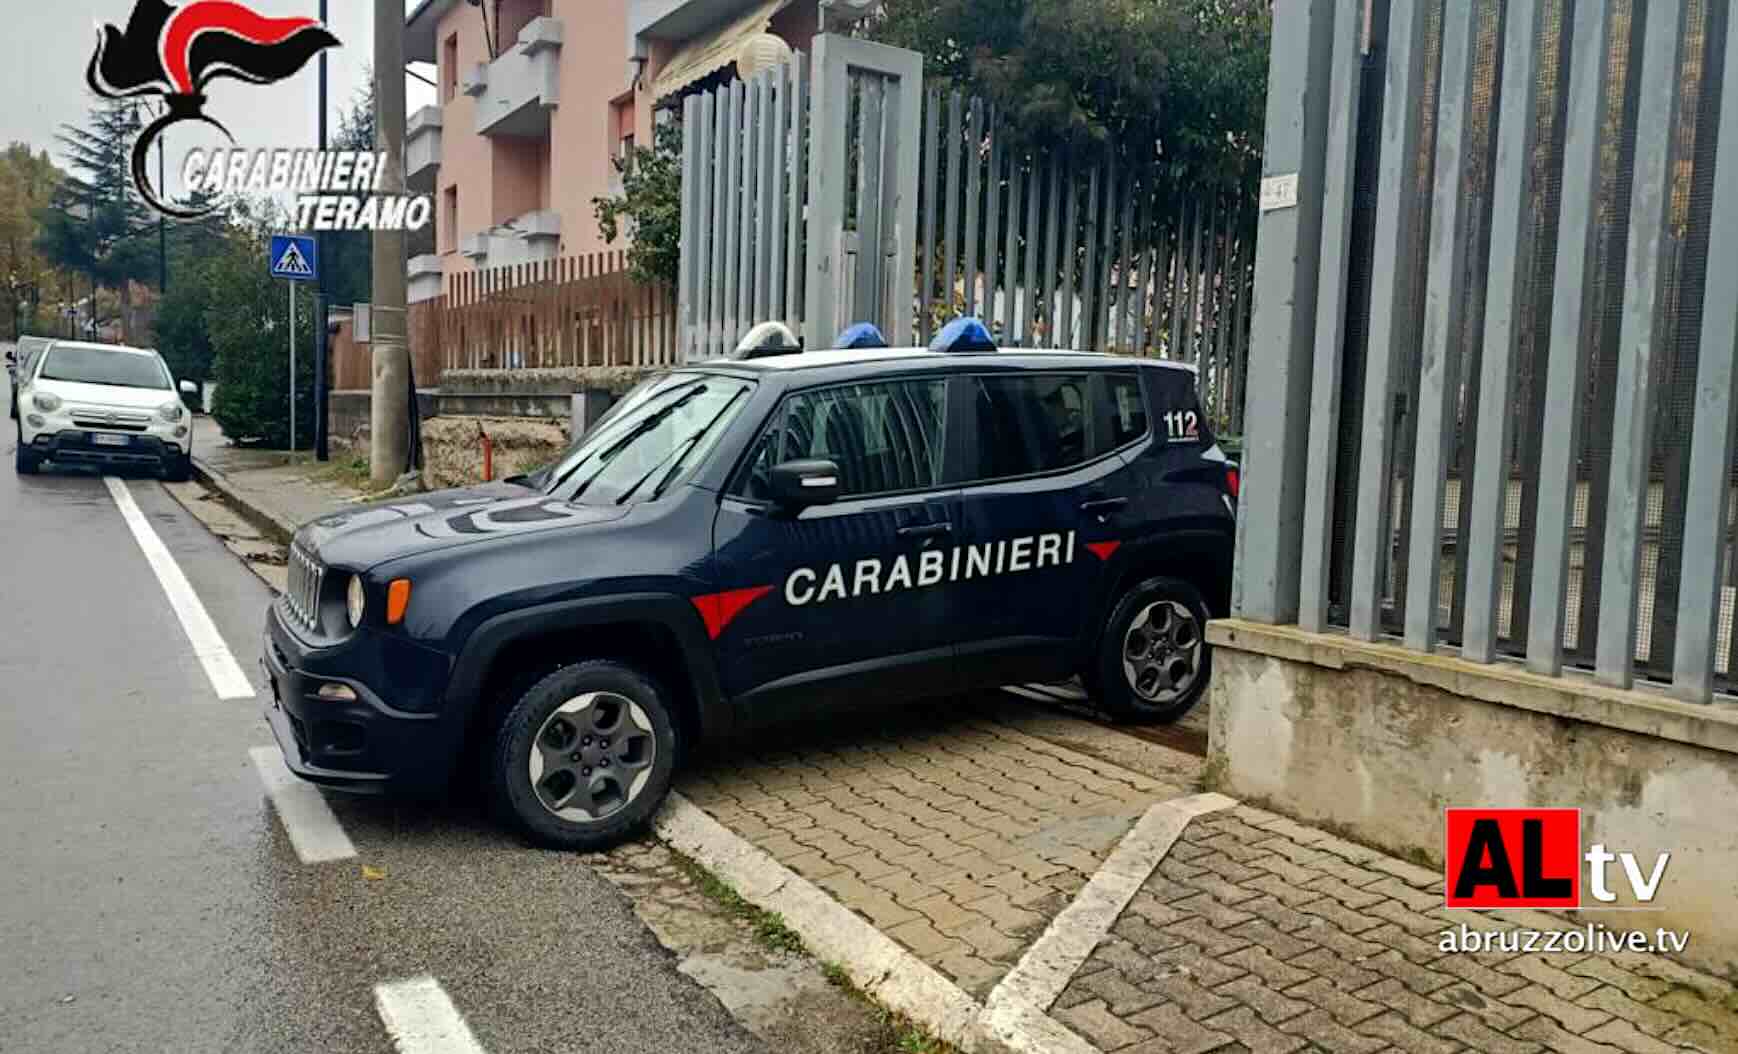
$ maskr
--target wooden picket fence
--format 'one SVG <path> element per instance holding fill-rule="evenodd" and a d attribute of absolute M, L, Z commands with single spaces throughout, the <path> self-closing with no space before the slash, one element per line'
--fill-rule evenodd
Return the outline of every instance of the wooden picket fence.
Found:
<path fill-rule="evenodd" d="M 499 369 L 657 365 L 675 363 L 675 303 L 670 287 L 637 282 L 629 273 L 625 251 L 586 254 L 449 276 L 444 296 L 414 306 L 409 319 L 412 348 L 434 348 L 441 369 Z"/>

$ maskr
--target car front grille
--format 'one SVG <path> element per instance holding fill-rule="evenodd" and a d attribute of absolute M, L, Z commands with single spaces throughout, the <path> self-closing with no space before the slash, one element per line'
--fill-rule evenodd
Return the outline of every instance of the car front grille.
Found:
<path fill-rule="evenodd" d="M 150 425 L 151 415 L 145 412 L 74 406 L 69 410 L 74 426 L 85 429 L 104 429 L 134 432 L 144 431 Z"/>
<path fill-rule="evenodd" d="M 319 603 L 325 568 L 321 563 L 298 544 L 293 544 L 288 555 L 287 587 L 284 597 L 288 611 L 301 624 L 312 631 L 318 628 Z"/>

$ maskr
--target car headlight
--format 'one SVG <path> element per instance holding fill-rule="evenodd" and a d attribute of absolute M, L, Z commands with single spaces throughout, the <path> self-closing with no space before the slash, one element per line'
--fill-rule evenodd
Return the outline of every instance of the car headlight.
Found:
<path fill-rule="evenodd" d="M 157 409 L 158 416 L 164 421 L 170 423 L 180 422 L 184 410 L 183 406 L 179 400 L 173 400 L 162 405 Z"/>
<path fill-rule="evenodd" d="M 346 592 L 346 611 L 349 624 L 353 629 L 359 627 L 365 611 L 365 593 L 361 575 L 353 575 L 349 580 Z"/>
<path fill-rule="evenodd" d="M 47 392 L 40 392 L 33 395 L 32 400 L 36 408 L 44 412 L 54 412 L 61 407 L 62 401 L 58 396 Z"/>

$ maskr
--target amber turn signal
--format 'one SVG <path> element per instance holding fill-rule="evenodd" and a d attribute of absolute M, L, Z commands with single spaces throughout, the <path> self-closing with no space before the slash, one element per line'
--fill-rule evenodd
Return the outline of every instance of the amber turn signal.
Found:
<path fill-rule="evenodd" d="M 397 625 L 402 621 L 409 603 L 411 592 L 411 582 L 407 579 L 396 579 L 390 582 L 387 592 L 386 620 L 389 625 Z"/>

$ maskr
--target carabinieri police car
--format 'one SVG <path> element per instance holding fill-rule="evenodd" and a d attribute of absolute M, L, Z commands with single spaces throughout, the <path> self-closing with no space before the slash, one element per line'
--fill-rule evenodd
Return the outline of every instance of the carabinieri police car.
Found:
<path fill-rule="evenodd" d="M 1202 696 L 1211 668 L 1203 623 L 1228 607 L 1238 468 L 1220 452 L 1199 410 L 1194 370 L 1176 363 L 1076 352 L 997 350 L 978 321 L 950 322 L 929 348 L 884 348 L 874 331 L 847 332 L 834 350 L 802 352 L 782 325 L 757 326 L 734 356 L 664 372 L 625 396 L 556 463 L 526 477 L 333 514 L 302 527 L 291 544 L 288 590 L 270 609 L 263 651 L 272 691 L 266 714 L 292 772 L 321 784 L 361 792 L 438 793 L 477 764 L 500 816 L 540 844 L 593 850 L 629 836 L 655 812 L 686 749 L 823 707 L 947 695 L 986 686 L 1082 676 L 1098 704 L 1120 720 L 1173 721 Z"/>

